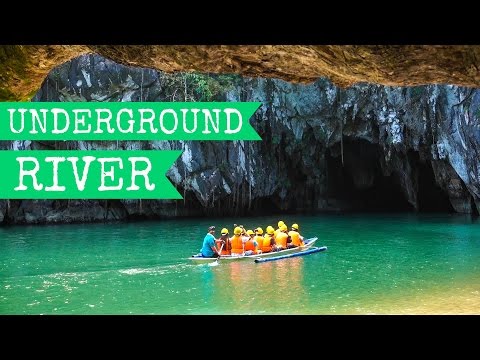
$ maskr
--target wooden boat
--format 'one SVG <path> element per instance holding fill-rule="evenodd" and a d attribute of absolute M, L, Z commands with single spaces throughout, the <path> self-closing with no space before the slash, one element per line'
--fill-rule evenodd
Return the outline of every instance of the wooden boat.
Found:
<path fill-rule="evenodd" d="M 260 258 L 254 259 L 254 262 L 257 263 L 272 261 L 273 261 L 290 258 L 294 257 L 303 256 L 310 254 L 327 250 L 327 246 L 324 246 L 320 247 L 312 247 L 309 249 L 299 252 L 287 254 L 266 258 Z"/>
<path fill-rule="evenodd" d="M 279 256 L 305 251 L 311 248 L 318 239 L 317 237 L 305 239 L 304 244 L 306 245 L 297 247 L 274 252 L 265 253 L 250 255 L 223 255 L 219 258 L 205 258 L 199 254 L 193 255 L 187 258 L 197 264 L 206 264 L 218 261 L 219 263 L 224 262 L 236 261 L 253 260 L 260 258 L 276 257 Z"/>

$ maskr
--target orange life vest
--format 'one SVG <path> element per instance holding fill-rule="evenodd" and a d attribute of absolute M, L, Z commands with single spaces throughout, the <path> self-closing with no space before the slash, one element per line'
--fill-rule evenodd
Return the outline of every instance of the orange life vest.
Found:
<path fill-rule="evenodd" d="M 279 232 L 275 238 L 275 242 L 277 246 L 280 246 L 285 249 L 286 247 L 287 249 L 287 244 L 288 234 L 287 234 L 283 232 Z"/>
<path fill-rule="evenodd" d="M 243 254 L 244 251 L 243 244 L 242 236 L 237 236 L 235 235 L 230 239 L 232 248 L 231 249 L 231 254 Z"/>
<path fill-rule="evenodd" d="M 262 252 L 264 253 L 269 252 L 272 250 L 271 243 L 272 236 L 267 234 L 267 235 L 264 236 L 263 244 L 261 248 Z"/>
<path fill-rule="evenodd" d="M 231 253 L 231 243 L 229 238 L 228 235 L 222 235 L 219 239 L 219 240 L 223 240 L 225 243 L 222 249 L 221 254 L 222 255 L 230 255 Z M 217 245 L 217 249 L 220 250 L 222 244 L 223 243 L 219 242 L 215 245 Z"/>
<path fill-rule="evenodd" d="M 254 239 L 257 243 L 257 251 L 260 250 L 264 251 L 262 250 L 264 239 L 264 237 L 262 236 L 256 235 L 254 238 Z"/>
<path fill-rule="evenodd" d="M 253 239 L 249 239 L 246 243 L 245 241 L 245 251 L 251 250 L 255 253 L 256 253 L 256 249 Z"/>
<path fill-rule="evenodd" d="M 304 244 L 300 237 L 300 234 L 296 231 L 293 230 L 288 233 L 289 237 L 290 236 L 292 240 L 292 244 L 296 246 L 303 246 Z"/>

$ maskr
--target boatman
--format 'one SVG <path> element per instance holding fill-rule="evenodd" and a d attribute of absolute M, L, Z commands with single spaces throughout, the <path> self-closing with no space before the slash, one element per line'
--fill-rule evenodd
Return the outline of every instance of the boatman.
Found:
<path fill-rule="evenodd" d="M 205 237 L 203 241 L 203 243 L 201 251 L 202 256 L 208 258 L 214 257 L 215 258 L 219 256 L 219 252 L 217 249 L 215 244 L 216 240 L 214 235 L 215 231 L 215 226 L 211 226 L 208 228 L 208 232 Z"/>

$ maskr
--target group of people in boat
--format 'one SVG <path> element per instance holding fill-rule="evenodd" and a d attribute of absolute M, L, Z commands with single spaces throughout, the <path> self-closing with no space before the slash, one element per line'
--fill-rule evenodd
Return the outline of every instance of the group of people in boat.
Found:
<path fill-rule="evenodd" d="M 304 238 L 300 235 L 298 224 L 292 224 L 290 232 L 287 226 L 283 221 L 279 221 L 276 231 L 271 225 L 266 228 L 266 235 L 261 227 L 258 227 L 254 230 L 247 230 L 241 225 L 234 224 L 233 236 L 230 237 L 228 228 L 221 229 L 221 237 L 215 238 L 215 226 L 209 226 L 208 232 L 203 241 L 201 252 L 203 257 L 216 257 L 226 255 L 240 256 L 257 254 L 286 249 L 304 245 Z"/>

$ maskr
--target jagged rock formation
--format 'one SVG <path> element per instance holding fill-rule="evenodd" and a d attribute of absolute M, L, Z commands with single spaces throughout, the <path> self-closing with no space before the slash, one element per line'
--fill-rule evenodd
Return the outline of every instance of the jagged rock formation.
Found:
<path fill-rule="evenodd" d="M 276 78 L 291 82 L 310 83 L 321 77 L 327 77 L 335 84 L 342 87 L 350 86 L 356 83 L 366 82 L 394 86 L 405 86 L 429 84 L 451 84 L 473 87 L 480 87 L 480 46 L 445 45 L 435 46 L 400 46 L 292 45 L 257 45 L 251 46 L 199 45 L 163 46 L 156 45 L 132 46 L 106 46 L 52 45 L 42 46 L 0 46 L 0 101 L 11 100 L 29 100 L 39 88 L 46 75 L 54 68 L 75 57 L 88 53 L 97 53 L 123 65 L 151 68 L 167 72 L 190 71 L 220 73 L 233 73 L 251 77 Z"/>
<path fill-rule="evenodd" d="M 260 142 L 199 142 L 177 141 L 121 142 L 1 142 L 1 148 L 56 149 L 183 149 L 183 155 L 166 174 L 184 196 L 184 201 L 128 200 L 105 201 L 83 200 L 60 201 L 46 200 L 0 201 L 0 221 L 16 223 L 90 221 L 146 217 L 236 214 L 275 211 L 328 210 L 371 210 L 452 211 L 477 214 L 480 207 L 480 170 L 478 153 L 480 144 L 480 90 L 449 85 L 432 85 L 416 87 L 390 87 L 368 84 L 358 84 L 346 89 L 338 88 L 325 78 L 308 85 L 289 83 L 281 80 L 232 76 L 177 73 L 172 75 L 149 69 L 129 68 L 95 55 L 87 55 L 68 63 L 51 72 L 34 99 L 44 101 L 180 101 L 188 100 L 259 101 L 264 104 L 250 121 L 264 140 Z"/>

